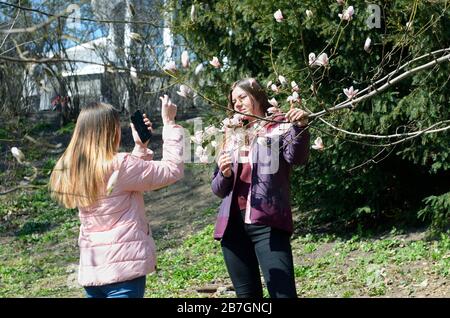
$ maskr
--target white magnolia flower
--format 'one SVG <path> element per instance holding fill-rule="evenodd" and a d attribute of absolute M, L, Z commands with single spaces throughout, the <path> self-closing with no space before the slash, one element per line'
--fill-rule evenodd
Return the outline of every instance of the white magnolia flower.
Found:
<path fill-rule="evenodd" d="M 298 103 L 300 102 L 300 98 L 298 93 L 294 91 L 292 94 L 293 95 L 288 96 L 287 101 L 291 103 L 291 102 L 294 103 Z"/>
<path fill-rule="evenodd" d="M 25 156 L 22 151 L 18 148 L 16 147 L 12 147 L 11 150 L 12 155 L 14 156 L 19 163 L 21 163 L 25 160 Z"/>
<path fill-rule="evenodd" d="M 207 139 L 213 136 L 219 132 L 219 129 L 213 125 L 209 125 L 211 126 L 206 127 L 204 131 L 204 138 Z"/>
<path fill-rule="evenodd" d="M 191 137 L 191 141 L 196 144 L 199 145 L 201 145 L 203 143 L 204 135 L 203 137 L 203 132 L 200 130 L 194 132 L 194 136 Z"/>
<path fill-rule="evenodd" d="M 273 107 L 278 107 L 278 103 L 275 98 L 273 98 L 268 101 Z"/>
<path fill-rule="evenodd" d="M 204 148 L 200 145 L 198 146 L 197 146 L 195 151 L 195 155 L 199 157 L 202 155 L 203 155 L 204 152 Z"/>
<path fill-rule="evenodd" d="M 270 114 L 276 114 L 281 113 L 281 112 L 280 108 L 276 107 L 271 107 L 267 109 L 267 112 Z"/>
<path fill-rule="evenodd" d="M 316 57 L 315 53 L 311 52 L 308 57 L 309 61 L 309 65 L 311 66 L 315 63 L 316 59 Z"/>
<path fill-rule="evenodd" d="M 276 93 L 280 92 L 279 91 L 278 86 L 276 84 L 272 84 L 271 86 L 271 90 Z"/>
<path fill-rule="evenodd" d="M 313 16 L 313 12 L 310 10 L 306 10 L 306 14 L 308 18 L 312 17 Z"/>
<path fill-rule="evenodd" d="M 191 7 L 190 16 L 192 22 L 194 22 L 196 18 L 196 9 L 194 3 Z"/>
<path fill-rule="evenodd" d="M 292 81 L 291 84 L 292 90 L 298 92 L 299 90 L 299 88 L 296 82 L 294 81 Z"/>
<path fill-rule="evenodd" d="M 352 20 L 352 17 L 354 13 L 354 9 L 353 6 L 349 6 L 348 8 L 344 10 L 342 14 L 338 14 L 338 15 L 341 20 L 345 20 L 348 21 Z"/>
<path fill-rule="evenodd" d="M 117 182 L 119 173 L 119 170 L 117 170 L 113 172 L 109 179 L 107 183 L 107 189 L 106 193 L 108 197 L 112 192 Z"/>
<path fill-rule="evenodd" d="M 224 127 L 228 127 L 231 126 L 231 122 L 230 118 L 225 118 L 222 122 L 222 126 Z"/>
<path fill-rule="evenodd" d="M 351 87 L 347 89 L 343 89 L 344 94 L 349 98 L 347 99 L 353 99 L 356 95 L 359 90 L 357 88 L 355 91 L 352 85 Z"/>
<path fill-rule="evenodd" d="M 242 121 L 244 116 L 240 114 L 236 113 L 232 118 L 225 118 L 222 122 L 223 127 L 229 128 L 233 128 L 240 127 L 243 125 Z"/>
<path fill-rule="evenodd" d="M 316 62 L 320 65 L 318 66 L 328 66 L 329 62 L 328 57 L 326 53 L 321 53 L 318 57 Z"/>
<path fill-rule="evenodd" d="M 215 55 L 212 60 L 209 63 L 215 68 L 220 68 L 221 66 L 221 64 L 219 60 Z"/>
<path fill-rule="evenodd" d="M 316 59 L 316 57 L 315 53 L 310 53 L 308 57 L 309 59 L 309 65 L 312 66 L 325 66 L 325 67 L 329 65 L 329 61 L 328 57 L 326 53 L 321 53 Z"/>
<path fill-rule="evenodd" d="M 279 81 L 282 86 L 286 86 L 287 85 L 287 81 L 285 77 L 281 75 L 280 74 L 278 78 L 279 80 Z"/>
<path fill-rule="evenodd" d="M 136 69 L 132 66 L 131 68 L 130 66 L 130 76 L 135 85 L 138 85 L 138 81 L 139 82 Z"/>
<path fill-rule="evenodd" d="M 370 47 L 371 43 L 371 38 L 369 37 L 367 37 L 366 41 L 365 39 L 364 50 L 369 53 L 370 53 L 371 49 Z"/>
<path fill-rule="evenodd" d="M 282 22 L 284 18 L 280 9 L 279 9 L 274 13 L 274 17 L 277 22 Z"/>
<path fill-rule="evenodd" d="M 202 71 L 204 67 L 202 63 L 198 64 L 194 71 L 194 74 L 197 75 Z"/>
<path fill-rule="evenodd" d="M 244 115 L 236 113 L 231 119 L 231 124 L 234 126 L 241 126 L 242 124 L 242 120 L 243 122 Z"/>
<path fill-rule="evenodd" d="M 266 86 L 268 88 L 270 88 L 273 82 L 271 81 L 269 81 Z"/>
<path fill-rule="evenodd" d="M 208 151 L 207 147 L 203 148 L 202 146 L 197 146 L 196 151 L 195 149 L 195 154 L 198 158 L 199 156 L 199 161 L 202 163 L 207 163 L 209 162 Z"/>
<path fill-rule="evenodd" d="M 173 72 L 177 71 L 177 69 L 176 65 L 174 61 L 170 61 L 166 63 L 163 68 L 164 70 Z"/>
<path fill-rule="evenodd" d="M 185 98 L 192 98 L 193 94 L 193 92 L 191 88 L 190 88 L 186 85 L 182 84 L 181 86 L 180 84 L 180 90 L 178 91 L 177 92 L 178 95 Z"/>
<path fill-rule="evenodd" d="M 313 145 L 312 146 L 313 149 L 321 151 L 324 150 L 324 145 L 322 140 L 321 137 L 317 137 L 315 140 Z"/>
<path fill-rule="evenodd" d="M 182 52 L 181 57 L 181 63 L 184 68 L 188 68 L 190 65 L 189 55 L 188 50 L 187 52 L 186 50 Z"/>

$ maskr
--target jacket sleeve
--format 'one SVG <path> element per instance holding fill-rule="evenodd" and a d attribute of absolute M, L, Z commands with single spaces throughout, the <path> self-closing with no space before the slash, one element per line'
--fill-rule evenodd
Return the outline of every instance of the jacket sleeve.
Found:
<path fill-rule="evenodd" d="M 120 185 L 125 191 L 146 191 L 153 190 L 167 186 L 176 182 L 184 176 L 183 148 L 184 146 L 184 134 L 182 126 L 171 125 L 163 126 L 163 155 L 161 161 L 151 161 L 152 155 L 148 150 L 141 147 L 136 147 L 131 154 L 124 161 L 122 167 L 123 168 L 119 175 Z"/>
<path fill-rule="evenodd" d="M 302 165 L 306 164 L 308 160 L 309 154 L 310 135 L 308 129 L 296 125 L 292 125 L 288 130 L 282 137 L 282 151 L 284 159 L 291 165 Z"/>
<path fill-rule="evenodd" d="M 219 173 L 219 168 L 220 167 L 216 166 L 213 176 L 211 186 L 213 193 L 219 197 L 222 198 L 226 197 L 231 191 L 233 186 L 234 176 L 232 171 L 232 176 L 228 177 L 224 177 L 220 171 Z"/>

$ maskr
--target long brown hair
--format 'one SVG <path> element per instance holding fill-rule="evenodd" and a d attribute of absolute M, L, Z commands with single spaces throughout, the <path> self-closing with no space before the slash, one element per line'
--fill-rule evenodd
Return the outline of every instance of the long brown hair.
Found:
<path fill-rule="evenodd" d="M 253 78 L 245 78 L 240 80 L 233 83 L 230 89 L 228 96 L 228 110 L 229 108 L 228 116 L 232 116 L 234 113 L 234 106 L 232 100 L 232 93 L 234 89 L 238 87 L 245 91 L 251 100 L 254 107 L 258 107 L 262 114 L 266 114 L 268 108 L 272 107 L 268 100 L 268 96 L 262 86 Z M 225 133 L 224 137 L 220 144 L 219 149 L 224 150 L 228 141 L 229 136 Z"/>
<path fill-rule="evenodd" d="M 91 205 L 106 191 L 105 178 L 106 174 L 109 170 L 114 156 L 117 152 L 120 141 L 120 125 L 119 114 L 114 107 L 108 104 L 98 102 L 92 103 L 83 108 L 79 115 L 70 143 L 64 153 L 56 164 L 50 178 L 50 187 L 53 198 L 68 208 L 83 207 Z"/>
<path fill-rule="evenodd" d="M 231 87 L 228 97 L 228 107 L 230 110 L 230 114 L 234 107 L 232 101 L 232 93 L 235 88 L 238 87 L 245 91 L 251 99 L 254 106 L 257 105 L 263 114 L 267 113 L 267 109 L 273 106 L 269 103 L 267 94 L 260 84 L 253 78 L 246 78 L 235 82 Z"/>

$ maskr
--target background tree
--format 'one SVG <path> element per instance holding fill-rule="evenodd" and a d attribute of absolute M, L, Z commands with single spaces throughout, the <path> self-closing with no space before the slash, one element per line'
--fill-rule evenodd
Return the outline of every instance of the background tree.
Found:
<path fill-rule="evenodd" d="M 352 87 L 361 91 L 368 87 L 364 94 L 373 92 L 373 96 L 340 111 L 331 112 L 313 121 L 310 127 L 313 137 L 321 137 L 325 144 L 325 151 L 312 153 L 310 163 L 306 168 L 295 170 L 292 185 L 294 204 L 303 211 L 313 211 L 308 214 L 311 223 L 329 221 L 352 227 L 359 225 L 378 225 L 388 222 L 416 221 L 418 210 L 422 217 L 431 217 L 435 226 L 441 229 L 449 225 L 450 155 L 449 120 L 449 83 L 450 64 L 446 55 L 450 53 L 450 13 L 448 1 L 307 1 L 278 1 L 229 0 L 225 1 L 171 1 L 171 8 L 176 14 L 174 29 L 181 36 L 200 61 L 206 61 L 217 55 L 225 67 L 203 74 L 207 84 L 202 87 L 195 86 L 213 105 L 226 105 L 227 90 L 232 82 L 243 77 L 254 76 L 264 83 L 273 82 L 281 92 L 271 94 L 279 103 L 287 106 L 286 99 L 292 88 L 281 84 L 279 75 L 298 84 L 303 107 L 313 113 L 323 111 L 348 99 L 342 90 Z M 444 56 L 441 63 L 415 73 L 415 68 Z M 380 8 L 379 27 L 373 27 L 374 12 L 369 9 L 376 7 Z M 318 66 L 320 53 L 327 53 L 327 65 Z M 405 72 L 407 76 L 393 85 L 388 81 Z M 379 80 L 388 88 L 378 93 L 374 85 Z M 282 15 L 278 20 L 274 15 L 278 9 Z M 223 110 L 217 106 L 217 112 L 223 114 Z M 316 60 L 312 59 L 310 53 L 315 53 Z"/>

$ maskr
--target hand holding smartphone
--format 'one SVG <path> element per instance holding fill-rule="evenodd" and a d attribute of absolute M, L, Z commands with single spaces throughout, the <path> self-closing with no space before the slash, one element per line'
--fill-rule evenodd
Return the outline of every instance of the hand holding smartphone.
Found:
<path fill-rule="evenodd" d="M 145 124 L 143 116 L 139 109 L 131 116 L 131 120 L 140 138 L 142 143 L 144 144 L 150 139 L 152 135 L 150 130 L 149 130 L 147 125 Z"/>

